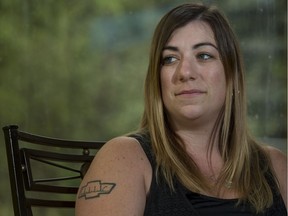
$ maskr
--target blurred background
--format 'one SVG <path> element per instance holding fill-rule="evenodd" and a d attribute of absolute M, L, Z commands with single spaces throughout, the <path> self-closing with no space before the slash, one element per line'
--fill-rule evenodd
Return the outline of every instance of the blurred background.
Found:
<path fill-rule="evenodd" d="M 143 109 L 143 84 L 148 63 L 149 48 L 154 28 L 159 20 L 168 10 L 177 5 L 189 1 L 171 0 L 54 0 L 0 0 L 0 125 L 17 124 L 23 130 L 38 134 L 66 139 L 87 140 L 105 140 L 137 129 Z M 246 68 L 246 78 L 248 101 L 248 120 L 251 131 L 259 139 L 287 152 L 287 23 L 287 0 L 244 0 L 238 1 L 220 0 L 200 1 L 201 2 L 217 5 L 227 15 L 240 41 Z M 0 134 L 0 215 L 13 215 L 3 133 Z M 42 212 L 41 215 L 58 215 L 54 212 Z"/>

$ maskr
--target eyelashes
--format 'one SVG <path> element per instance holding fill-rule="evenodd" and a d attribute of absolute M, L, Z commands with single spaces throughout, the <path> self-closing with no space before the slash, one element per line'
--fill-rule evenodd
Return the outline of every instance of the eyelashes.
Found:
<path fill-rule="evenodd" d="M 180 58 L 174 55 L 165 55 L 167 56 L 163 56 L 161 60 L 161 65 L 163 66 L 168 65 L 166 66 L 171 65 L 172 65 L 180 60 Z M 196 59 L 200 62 L 204 62 L 214 59 L 214 56 L 208 53 L 198 53 L 197 55 L 196 53 L 195 59 Z"/>
<path fill-rule="evenodd" d="M 179 59 L 174 56 L 166 56 L 162 58 L 161 63 L 163 65 L 170 65 L 174 63 Z"/>
<path fill-rule="evenodd" d="M 211 54 L 205 53 L 201 53 L 197 55 L 197 59 L 205 61 L 209 60 L 213 58 L 214 58 Z"/>

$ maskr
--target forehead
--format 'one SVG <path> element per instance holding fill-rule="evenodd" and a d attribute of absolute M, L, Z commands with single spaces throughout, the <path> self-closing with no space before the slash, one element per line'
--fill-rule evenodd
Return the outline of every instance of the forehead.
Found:
<path fill-rule="evenodd" d="M 206 41 L 204 42 L 209 42 L 215 45 L 216 45 L 216 42 L 214 37 L 214 33 L 211 28 L 210 25 L 203 21 L 197 21 L 192 21 L 187 24 L 186 25 L 175 30 L 172 34 L 167 44 L 174 45 L 180 44 L 185 42 L 186 44 L 188 39 L 192 43 L 200 43 Z"/>

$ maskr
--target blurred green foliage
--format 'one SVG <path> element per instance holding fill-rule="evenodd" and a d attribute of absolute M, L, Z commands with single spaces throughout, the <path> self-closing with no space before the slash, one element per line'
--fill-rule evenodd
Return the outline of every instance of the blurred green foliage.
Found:
<path fill-rule="evenodd" d="M 143 84 L 147 66 L 150 42 L 154 28 L 160 18 L 167 10 L 184 1 L 176 0 L 147 0 L 143 1 L 125 0 L 88 0 L 82 1 L 66 0 L 0 0 L 0 125 L 17 124 L 24 130 L 41 135 L 72 139 L 93 140 L 106 140 L 136 129 L 143 110 Z M 259 137 L 270 137 L 280 139 L 286 143 L 287 120 L 287 97 L 286 30 L 287 2 L 283 0 L 264 0 L 250 1 L 208 0 L 204 2 L 218 5 L 227 15 L 240 40 L 247 71 L 247 78 L 249 121 L 252 132 Z M 0 215 L 12 215 L 12 208 L 4 143 L 1 133 L 0 170 Z M 42 216 L 49 215 L 57 216 L 55 212 L 41 212 Z"/>

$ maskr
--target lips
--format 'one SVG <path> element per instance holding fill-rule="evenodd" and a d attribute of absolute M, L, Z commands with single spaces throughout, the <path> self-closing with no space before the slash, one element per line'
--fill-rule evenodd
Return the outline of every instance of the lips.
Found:
<path fill-rule="evenodd" d="M 207 92 L 197 89 L 191 89 L 189 90 L 183 90 L 176 93 L 175 92 L 175 96 L 186 95 L 190 95 L 203 94 Z"/>

